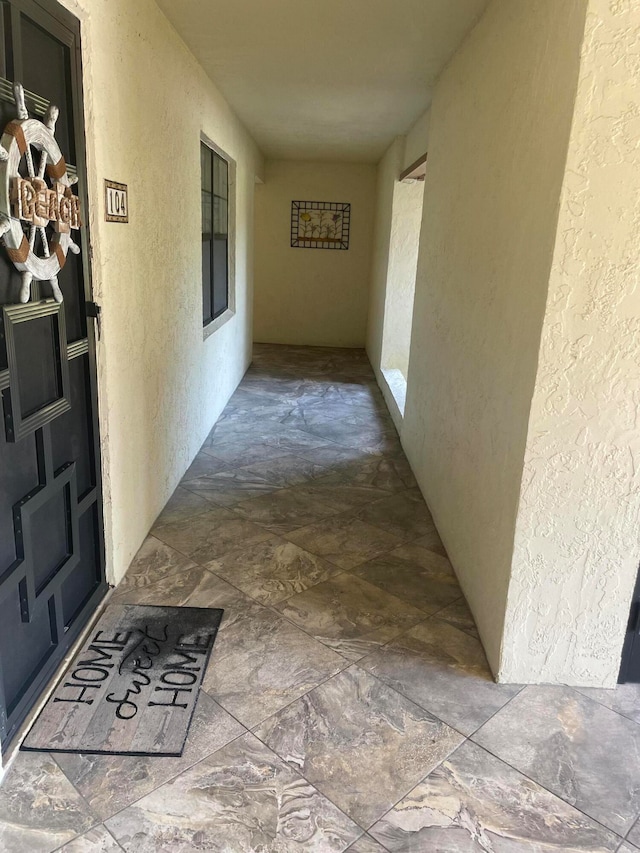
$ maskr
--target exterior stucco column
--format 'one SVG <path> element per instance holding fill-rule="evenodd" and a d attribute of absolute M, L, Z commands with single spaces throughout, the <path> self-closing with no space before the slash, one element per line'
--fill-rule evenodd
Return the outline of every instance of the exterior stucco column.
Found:
<path fill-rule="evenodd" d="M 630 600 L 640 557 L 640 291 L 639 280 L 640 214 L 640 6 L 632 0 L 590 0 L 565 176 L 525 452 L 499 672 L 500 681 L 566 683 L 610 687 L 616 683 Z"/>

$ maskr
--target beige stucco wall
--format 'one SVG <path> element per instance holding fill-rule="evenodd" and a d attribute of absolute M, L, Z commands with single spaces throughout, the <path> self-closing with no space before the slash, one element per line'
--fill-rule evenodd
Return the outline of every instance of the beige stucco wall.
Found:
<path fill-rule="evenodd" d="M 64 5 L 82 19 L 90 210 L 93 254 L 94 294 L 103 307 L 103 335 L 98 347 L 98 360 L 105 499 L 108 578 L 118 580 L 245 371 L 250 359 L 254 173 L 261 170 L 261 158 L 255 144 L 152 0 L 64 0 Z M 201 130 L 237 161 L 236 254 L 237 315 L 204 342 L 202 326 L 199 143 Z M 125 182 L 129 187 L 129 225 L 104 223 L 103 178 Z"/>
<path fill-rule="evenodd" d="M 410 182 L 394 181 L 392 211 L 384 316 L 381 367 L 400 370 L 406 381 L 408 373 L 415 286 L 424 192 L 424 184 L 418 181 Z"/>
<path fill-rule="evenodd" d="M 417 253 L 414 236 L 421 224 L 423 187 L 399 184 L 400 173 L 427 151 L 430 120 L 430 108 L 418 117 L 405 136 L 396 137 L 379 162 L 376 171 L 376 189 L 374 231 L 369 296 L 366 344 L 368 354 L 388 403 L 393 409 L 394 401 L 380 368 L 387 367 L 402 369 L 405 376 L 407 372 Z M 403 339 L 403 334 L 409 338 L 397 349 L 395 342 Z"/>
<path fill-rule="evenodd" d="M 370 280 L 366 343 L 367 354 L 396 427 L 401 432 L 404 407 L 399 406 L 397 398 L 401 383 L 399 375 L 383 371 L 383 342 L 385 329 L 388 275 L 391 256 L 394 194 L 400 174 L 403 168 L 406 140 L 405 136 L 398 136 L 387 150 L 377 167 L 374 233 Z"/>
<path fill-rule="evenodd" d="M 368 310 L 366 344 L 367 352 L 371 363 L 378 376 L 381 368 L 387 276 L 389 263 L 393 205 L 394 188 L 403 166 L 405 137 L 397 137 L 377 165 L 375 211 Z"/>
<path fill-rule="evenodd" d="M 355 347 L 364 345 L 368 290 L 368 281 L 371 258 L 373 212 L 375 188 L 375 167 L 371 165 L 293 161 L 266 161 L 264 184 L 257 188 L 255 209 L 256 249 L 255 259 L 256 269 L 254 315 L 254 339 L 261 342 Z M 338 201 L 351 203 L 351 224 L 349 250 L 291 248 L 290 243 L 291 204 L 293 200 Z"/>
<path fill-rule="evenodd" d="M 565 178 L 528 437 L 516 532 L 512 579 L 509 590 L 500 675 L 504 680 L 552 681 L 609 686 L 615 685 L 632 589 L 640 559 L 640 291 L 639 283 L 640 199 L 640 5 L 634 0 L 590 0 L 577 100 Z"/>
<path fill-rule="evenodd" d="M 405 418 L 401 438 L 473 611 L 493 670 L 497 673 L 530 406 L 533 388 L 576 85 L 586 0 L 495 0 L 456 54 L 437 84 L 431 110 L 422 235 L 417 279 Z"/>

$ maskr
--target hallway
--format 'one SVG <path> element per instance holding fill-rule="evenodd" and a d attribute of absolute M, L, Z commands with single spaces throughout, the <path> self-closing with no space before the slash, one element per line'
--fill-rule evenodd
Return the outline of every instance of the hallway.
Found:
<path fill-rule="evenodd" d="M 0 849 L 9 853 L 95 853 L 215 850 L 236 853 L 265 852 L 486 851 L 633 851 L 640 842 L 637 756 L 640 751 L 640 698 L 635 684 L 612 691 L 494 685 L 470 614 L 434 525 L 413 477 L 363 351 L 258 345 L 250 369 L 110 601 L 226 608 L 225 616 L 182 758 L 139 758 L 20 753 L 8 773 L 0 799 Z"/>

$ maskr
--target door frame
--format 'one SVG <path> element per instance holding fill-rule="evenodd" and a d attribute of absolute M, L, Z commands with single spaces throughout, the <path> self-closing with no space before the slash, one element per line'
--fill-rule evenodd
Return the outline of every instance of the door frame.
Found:
<path fill-rule="evenodd" d="M 97 516 L 97 554 L 102 575 L 99 584 L 84 602 L 64 636 L 65 652 L 61 658 L 52 653 L 60 646 L 53 647 L 50 659 L 28 685 L 15 707 L 12 724 L 8 726 L 4 714 L 4 697 L 0 696 L 0 765 L 13 749 L 26 721 L 33 717 L 50 685 L 65 665 L 69 655 L 92 623 L 108 590 L 105 542 L 105 522 L 103 480 L 103 460 L 101 434 L 104 424 L 100 415 L 99 397 L 100 393 L 97 365 L 97 341 L 95 324 L 87 317 L 86 327 L 90 406 L 93 428 L 92 452 L 95 463 L 95 487 L 88 493 L 95 496 Z M 54 37 L 69 47 L 71 76 L 70 84 L 77 167 L 80 179 L 77 188 L 85 214 L 84 226 L 76 237 L 80 240 L 85 302 L 93 302 L 92 251 L 90 228 L 89 187 L 84 99 L 84 73 L 82 53 L 82 21 L 57 0 L 5 0 L 7 4 L 0 7 L 0 35 L 4 35 L 7 26 L 14 25 L 21 11 L 25 13 Z M 22 61 L 19 44 L 12 64 L 21 67 Z M 3 62 L 0 66 L 0 75 L 7 77 L 7 68 Z"/>

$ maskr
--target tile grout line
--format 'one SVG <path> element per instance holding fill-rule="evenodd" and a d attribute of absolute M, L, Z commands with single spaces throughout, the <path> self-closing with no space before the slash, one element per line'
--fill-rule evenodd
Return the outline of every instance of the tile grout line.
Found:
<path fill-rule="evenodd" d="M 364 675 L 373 679 L 383 687 L 398 695 L 406 701 L 415 706 L 417 710 L 422 711 L 426 710 L 397 690 L 388 685 L 376 676 L 358 666 L 358 662 L 351 662 L 349 666 L 328 678 L 282 708 L 262 720 L 257 726 L 261 725 L 272 717 L 276 717 L 284 710 L 294 704 L 302 698 L 332 680 L 340 674 L 352 667 L 358 668 Z M 334 803 L 352 821 L 362 829 L 364 833 L 368 833 L 371 828 L 399 803 L 418 785 L 432 773 L 458 749 L 465 743 L 468 737 L 440 719 L 436 717 L 431 712 L 427 711 L 433 718 L 448 728 L 453 730 L 463 738 L 462 742 L 456 746 L 431 769 L 428 773 L 401 795 L 395 803 L 367 827 L 363 827 L 352 817 L 347 814 L 341 807 Z M 252 729 L 252 731 L 264 745 L 290 766 L 290 762 L 263 740 Z M 294 768 L 310 785 L 320 791 L 321 795 L 331 799 L 328 795 L 318 788 L 317 784 L 308 779 L 300 769 Z"/>
<path fill-rule="evenodd" d="M 274 605 L 265 604 L 251 594 L 246 592 L 221 576 L 217 574 L 210 568 L 206 565 L 201 563 L 197 563 L 193 558 L 175 548 L 162 540 L 154 534 L 150 534 L 164 543 L 166 546 L 171 548 L 182 556 L 194 563 L 196 565 L 210 573 L 223 582 L 227 583 L 235 589 L 241 594 L 248 597 L 257 604 L 272 612 L 277 616 L 283 619 L 293 626 L 307 635 L 310 639 L 320 643 L 335 653 L 343 657 L 345 656 L 329 645 L 308 632 L 307 630 L 295 622 L 283 613 L 276 609 Z M 435 614 L 429 614 L 431 615 L 426 615 L 424 620 L 420 620 L 405 630 L 401 631 L 399 634 L 395 635 L 387 641 L 379 646 L 379 649 L 398 639 L 417 625 L 422 623 Z M 328 559 L 311 551 L 307 551 L 315 556 L 325 560 L 332 565 L 338 570 L 338 574 L 350 574 L 354 569 L 359 568 L 359 566 L 355 566 L 350 570 L 345 569 L 332 562 Z M 393 551 L 397 547 L 402 547 L 399 545 L 395 545 L 388 550 L 390 551 L 385 551 L 371 558 L 371 560 L 377 559 Z M 233 548 L 221 555 L 221 557 L 227 555 L 225 554 L 238 553 L 244 549 L 240 547 L 241 548 Z M 378 650 L 377 649 L 370 653 L 367 653 L 355 661 L 350 661 L 350 663 L 355 663 Z M 293 594 L 280 602 L 275 603 L 278 604 L 283 603 L 296 595 L 301 593 L 293 593 Z M 272 534 L 270 535 L 278 536 L 286 541 L 292 541 L 285 538 L 287 537 L 267 531 Z M 388 595 L 393 595 L 382 589 L 382 588 L 372 584 L 374 586 L 382 592 Z M 327 581 L 320 581 L 307 589 L 312 589 L 322 583 Z M 411 541 L 417 541 L 415 540 L 407 540 L 404 544 L 411 544 Z M 440 612 L 450 605 L 447 605 L 436 612 Z M 464 598 L 464 594 L 461 594 L 460 598 Z M 176 572 L 182 571 L 179 568 Z M 370 561 L 365 561 L 362 565 Z M 421 539 L 421 536 L 416 537 Z M 238 617 L 241 619 L 245 617 Z M 160 582 L 161 578 L 157 581 Z M 460 600 L 459 597 L 456 601 Z M 297 529 L 303 529 L 302 527 Z M 308 550 L 307 548 L 302 550 Z M 435 553 L 434 551 L 429 553 Z M 149 585 L 153 587 L 153 584 Z M 398 598 L 400 597 L 396 596 L 394 597 Z M 346 658 L 344 659 L 348 660 L 350 659 Z"/>
<path fill-rule="evenodd" d="M 418 782 L 413 786 L 412 790 L 422 784 L 437 770 L 467 743 L 471 743 L 534 784 L 579 813 L 589 822 L 614 836 L 624 843 L 627 837 L 622 837 L 616 832 L 589 815 L 573 804 L 565 800 L 557 794 L 506 761 L 493 753 L 488 749 L 480 744 L 472 740 L 472 736 L 465 736 L 463 742 L 459 745 L 435 767 Z M 408 794 L 409 792 L 399 799 L 385 814 L 380 817 L 376 823 L 381 820 L 394 809 Z"/>
<path fill-rule="evenodd" d="M 325 520 L 329 520 L 344 514 L 348 519 L 352 513 L 354 514 L 361 509 L 336 510 L 319 501 L 317 503 L 328 509 L 332 509 L 332 513 L 326 516 L 319 521 L 297 527 L 283 533 L 270 530 L 267 526 L 262 523 L 253 521 L 240 513 L 235 511 L 235 507 L 224 506 L 217 504 L 213 504 L 212 509 L 222 509 L 233 513 L 241 520 L 251 524 L 263 530 L 265 534 L 279 536 L 288 541 L 292 541 L 287 538 L 289 534 L 295 533 L 307 527 L 311 527 L 317 524 L 321 524 Z M 378 553 L 362 563 L 347 569 L 334 563 L 328 558 L 320 554 L 314 552 L 307 548 L 303 548 L 316 556 L 326 560 L 334 565 L 342 571 L 352 571 L 370 560 L 377 559 L 404 545 L 408 545 L 414 543 L 424 535 L 419 533 L 415 538 L 403 540 Z M 199 563 L 195 558 L 180 550 L 165 540 L 160 535 L 163 527 L 169 526 L 169 523 L 156 528 L 152 528 L 148 535 L 158 539 L 164 544 L 191 561 L 204 568 L 207 568 L 203 563 Z M 237 548 L 231 548 L 217 556 L 223 557 L 225 554 L 240 550 L 242 550 L 242 545 Z M 370 526 L 384 534 L 389 532 L 372 524 Z M 192 517 L 196 519 L 210 510 L 196 513 Z M 270 494 L 266 494 L 258 497 L 268 497 Z M 280 489 L 277 491 L 285 491 L 286 489 Z M 187 521 L 189 517 L 185 517 L 184 521 Z M 403 493 L 399 492 L 392 495 L 399 494 Z M 373 504 L 376 500 L 369 502 Z M 379 500 L 384 500 L 387 498 L 382 498 Z M 171 522 L 175 524 L 181 522 Z M 212 559 L 218 559 L 218 557 L 214 557 Z M 298 543 L 292 542 L 293 545 Z M 251 497 L 249 500 L 255 499 Z M 245 500 L 240 503 L 245 503 Z"/>
<path fill-rule="evenodd" d="M 612 712 L 617 714 L 623 718 L 640 726 L 640 720 L 637 720 L 618 710 L 607 705 L 599 699 L 586 694 L 582 693 L 582 689 L 590 690 L 592 689 L 605 690 L 610 688 L 596 688 L 588 687 L 582 688 L 571 685 L 561 685 L 574 691 L 584 698 L 589 700 Z M 630 684 L 634 682 L 624 682 L 616 686 L 623 686 L 623 684 Z M 614 693 L 616 688 L 611 688 Z"/>
<path fill-rule="evenodd" d="M 607 826 L 597 819 L 589 815 L 582 809 L 549 788 L 541 782 L 528 775 L 524 770 L 520 769 L 495 753 L 488 747 L 473 739 L 484 726 L 492 719 L 500 713 L 529 687 L 542 687 L 546 685 L 534 684 L 524 684 L 518 692 L 513 696 L 499 709 L 470 735 L 468 739 L 500 761 L 509 766 L 513 769 L 573 808 L 585 815 L 588 819 L 597 823 L 624 840 L 633 829 L 640 818 L 640 810 L 635 816 L 629 829 L 623 837 L 615 830 Z M 570 690 L 584 698 L 600 705 L 610 712 L 617 713 L 612 709 L 602 705 L 595 700 L 580 694 L 579 690 L 569 685 L 552 685 L 561 689 Z M 628 720 L 624 715 L 617 714 Z"/>
<path fill-rule="evenodd" d="M 528 780 L 584 816 L 586 819 L 622 841 L 625 841 L 625 836 L 621 836 L 617 831 L 607 826 L 597 819 L 588 814 L 581 808 L 575 804 L 570 802 L 539 781 L 533 778 L 523 771 L 503 758 L 493 752 L 487 747 L 472 739 L 477 733 L 478 729 L 475 733 L 467 738 L 470 742 L 513 770 Z M 521 691 L 512 698 L 514 699 L 523 692 L 526 687 L 532 685 L 525 685 Z"/>
<path fill-rule="evenodd" d="M 205 563 L 200 563 L 186 553 L 169 544 L 158 536 L 158 529 L 152 528 L 147 537 L 154 538 L 197 567 L 204 569 L 218 578 L 222 581 L 232 586 L 245 596 L 250 597 L 252 600 L 265 607 L 274 609 L 275 605 L 280 604 L 299 594 L 313 588 L 321 583 L 326 582 L 322 580 L 300 591 L 295 591 L 276 602 L 267 604 L 254 596 L 253 594 L 238 587 L 231 581 L 219 575 L 210 568 L 208 563 L 221 559 L 229 555 L 238 554 L 255 546 L 244 546 L 232 547 L 218 556 L 213 558 Z M 416 540 L 406 542 L 393 546 L 390 550 L 386 550 L 373 556 L 369 559 L 350 568 L 344 568 L 335 563 L 329 558 L 301 546 L 291 540 L 286 538 L 286 535 L 265 531 L 268 535 L 280 539 L 285 543 L 292 544 L 309 554 L 329 564 L 332 568 L 336 569 L 336 573 L 330 577 L 335 577 L 341 574 L 347 574 L 356 577 L 360 577 L 354 573 L 368 563 L 389 555 L 397 548 L 405 545 L 414 544 Z M 416 605 L 412 605 L 410 601 L 405 601 L 401 596 L 389 592 L 374 582 L 361 578 L 384 593 L 393 597 L 397 598 L 423 612 L 428 617 L 434 616 L 461 600 L 465 600 L 461 589 L 458 597 L 432 613 L 428 613 Z M 162 582 L 164 578 L 176 575 L 185 570 L 185 567 L 178 567 L 159 577 L 147 586 L 151 587 Z M 424 550 L 437 556 L 443 556 L 433 551 L 425 547 Z M 192 517 L 196 518 L 205 513 L 196 513 Z M 478 638 L 473 635 L 467 634 L 476 640 Z M 464 632 L 469 633 L 463 628 L 458 629 Z M 262 544 L 257 541 L 256 546 Z M 305 529 L 302 527 L 297 529 L 300 530 Z"/>
<path fill-rule="evenodd" d="M 123 812 L 139 803 L 141 800 L 150 795 L 166 784 L 169 784 L 183 774 L 191 770 L 211 757 L 221 750 L 243 737 L 251 731 L 242 723 L 230 714 L 229 715 L 245 730 L 226 743 L 204 756 L 202 756 L 194 761 L 194 763 L 183 768 L 172 776 L 155 786 L 144 794 L 136 798 L 135 800 L 103 818 L 91 828 L 104 824 L 108 832 L 113 835 L 105 823 Z M 69 779 L 63 769 L 58 764 L 58 766 L 68 780 L 73 786 L 76 791 L 82 796 L 73 781 Z M 206 695 L 219 705 L 220 703 L 208 694 Z M 74 840 L 83 835 L 85 833 L 81 833 L 76 836 Z M 119 844 L 118 840 L 114 835 L 115 841 Z M 229 713 L 224 707 L 225 713 Z M 115 758 L 120 756 L 111 756 Z"/>
<path fill-rule="evenodd" d="M 65 842 L 60 846 L 55 848 L 51 853 L 60 853 L 69 844 L 73 843 L 87 834 L 100 827 L 104 827 L 105 832 L 106 832 L 116 845 L 119 851 L 125 853 L 124 849 L 106 826 L 104 821 L 100 821 L 83 832 L 76 835 L 72 838 Z"/>

